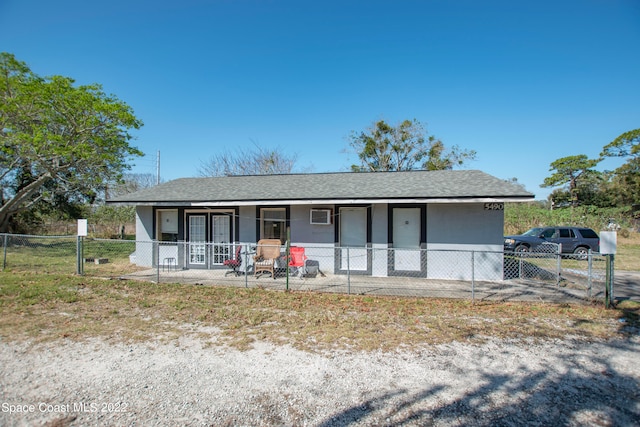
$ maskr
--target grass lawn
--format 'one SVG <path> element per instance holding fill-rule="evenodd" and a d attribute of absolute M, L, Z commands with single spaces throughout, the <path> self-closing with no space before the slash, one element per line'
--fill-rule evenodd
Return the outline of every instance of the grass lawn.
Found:
<path fill-rule="evenodd" d="M 631 271 L 640 271 L 640 233 L 631 233 L 628 238 L 620 235 L 617 236 L 617 249 L 615 257 L 615 268 L 620 270 Z"/>
<path fill-rule="evenodd" d="M 307 350 L 339 349 L 372 350 L 417 349 L 421 346 L 455 341 L 481 342 L 491 337 L 524 340 L 562 339 L 568 336 L 584 339 L 604 339 L 637 332 L 640 304 L 625 300 L 615 309 L 605 310 L 602 306 L 532 303 L 475 303 L 460 300 L 342 295 L 307 292 L 292 292 L 169 284 L 156 284 L 55 274 L 37 274 L 29 272 L 1 272 L 0 277 L 0 335 L 3 340 L 29 340 L 35 342 L 63 339 L 83 340 L 96 337 L 115 342 L 150 340 L 170 341 L 186 334 L 197 336 L 211 345 L 226 345 L 246 349 L 257 339 Z"/>
<path fill-rule="evenodd" d="M 74 274 L 77 270 L 77 242 L 74 236 L 57 238 L 41 237 L 34 237 L 24 238 L 11 236 L 11 242 L 2 258 L 8 270 L 17 271 L 26 271 L 50 274 Z M 92 262 L 84 262 L 84 272 L 89 275 L 99 273 L 103 275 L 121 275 L 141 269 L 130 262 L 129 255 L 137 250 L 135 241 L 125 240 L 105 240 L 85 239 L 83 245 L 83 258 L 105 258 L 109 262 L 105 264 L 97 265 Z"/>

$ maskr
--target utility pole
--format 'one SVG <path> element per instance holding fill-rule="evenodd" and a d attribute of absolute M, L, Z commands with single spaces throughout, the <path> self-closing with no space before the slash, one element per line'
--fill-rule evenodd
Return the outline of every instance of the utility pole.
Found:
<path fill-rule="evenodd" d="M 157 176 L 156 181 L 156 185 L 159 185 L 160 183 L 160 150 L 158 150 L 157 153 L 157 169 L 156 174 Z"/>

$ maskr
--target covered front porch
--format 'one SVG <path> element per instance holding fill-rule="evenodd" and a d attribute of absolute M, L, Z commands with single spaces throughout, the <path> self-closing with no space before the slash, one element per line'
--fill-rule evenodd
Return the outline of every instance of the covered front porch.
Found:
<path fill-rule="evenodd" d="M 595 299 L 604 299 L 604 279 L 591 284 L 591 290 L 582 277 L 567 278 L 559 284 L 530 279 L 521 279 L 486 281 L 431 279 L 420 277 L 375 277 L 360 275 L 324 273 L 321 269 L 315 277 L 301 277 L 293 271 L 279 270 L 274 278 L 243 273 L 236 275 L 224 270 L 201 270 L 159 269 L 155 268 L 140 271 L 122 276 L 123 279 L 141 280 L 156 283 L 173 283 L 196 286 L 223 286 L 241 288 L 256 288 L 275 291 L 318 292 L 358 295 L 439 298 L 463 299 L 475 302 L 492 301 L 548 302 L 561 303 L 589 303 Z"/>

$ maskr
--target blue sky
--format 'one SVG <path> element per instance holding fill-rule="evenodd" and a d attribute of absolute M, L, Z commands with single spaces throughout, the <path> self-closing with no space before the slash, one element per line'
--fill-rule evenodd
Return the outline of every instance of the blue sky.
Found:
<path fill-rule="evenodd" d="M 218 151 L 259 146 L 283 149 L 298 156 L 298 168 L 314 172 L 345 171 L 357 158 L 346 152 L 349 134 L 382 119 L 394 124 L 414 117 L 446 145 L 477 150 L 477 160 L 466 165 L 504 179 L 515 178 L 541 200 L 552 190 L 540 188 L 553 160 L 581 153 L 595 159 L 605 145 L 623 132 L 640 127 L 640 0 L 540 0 L 536 1 L 490 0 L 356 1 L 200 0 L 160 1 L 112 0 L 106 3 L 81 0 L 0 0 L 0 51 L 11 52 L 41 76 L 62 75 L 74 78 L 79 84 L 98 83 L 131 106 L 146 125 L 136 133 L 134 144 L 148 155 L 136 161 L 134 172 L 155 174 L 156 153 L 160 151 L 162 180 L 196 175 L 201 162 Z M 602 170 L 619 167 L 621 160 L 607 160 L 598 167 Z"/>

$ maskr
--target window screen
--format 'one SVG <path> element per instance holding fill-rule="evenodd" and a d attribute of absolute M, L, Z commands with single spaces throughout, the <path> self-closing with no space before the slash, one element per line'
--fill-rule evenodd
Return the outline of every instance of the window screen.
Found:
<path fill-rule="evenodd" d="M 261 210 L 261 238 L 266 239 L 279 239 L 283 244 L 286 240 L 286 213 L 285 209 L 268 209 L 266 208 Z"/>
<path fill-rule="evenodd" d="M 157 222 L 157 240 L 162 241 L 177 242 L 178 238 L 178 210 L 164 210 L 158 212 Z"/>

